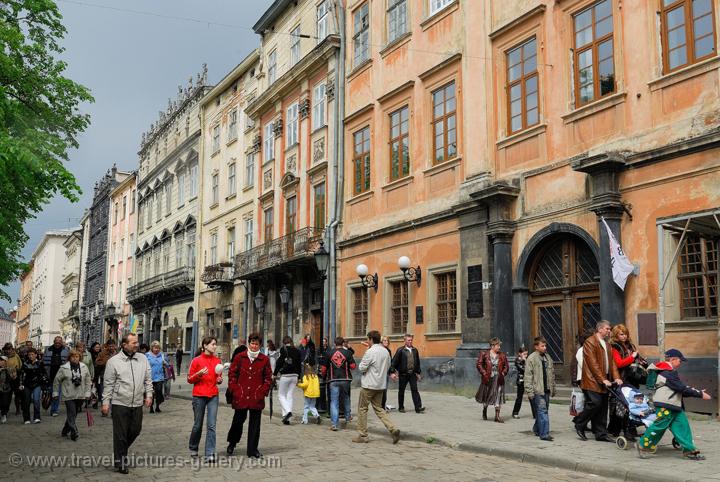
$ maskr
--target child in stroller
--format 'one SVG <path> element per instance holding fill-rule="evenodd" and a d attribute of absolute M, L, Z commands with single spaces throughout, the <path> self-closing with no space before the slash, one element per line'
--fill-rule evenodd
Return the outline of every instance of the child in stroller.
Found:
<path fill-rule="evenodd" d="M 633 386 L 628 384 L 624 384 L 619 386 L 615 385 L 609 390 L 610 396 L 616 399 L 617 403 L 615 405 L 616 414 L 622 421 L 622 435 L 616 438 L 616 444 L 621 450 L 625 450 L 628 446 L 630 442 L 634 442 L 638 435 L 637 428 L 645 425 L 642 414 L 647 415 L 652 412 L 644 396 Z M 637 400 L 641 403 L 636 407 L 635 394 L 639 394 L 642 398 Z M 631 409 L 635 409 L 634 414 Z"/>
<path fill-rule="evenodd" d="M 649 406 L 648 399 L 641 391 L 635 391 L 630 393 L 632 398 L 628 400 L 629 404 L 629 422 L 641 423 L 647 427 L 651 425 L 656 418 L 656 415 L 651 407 Z"/>

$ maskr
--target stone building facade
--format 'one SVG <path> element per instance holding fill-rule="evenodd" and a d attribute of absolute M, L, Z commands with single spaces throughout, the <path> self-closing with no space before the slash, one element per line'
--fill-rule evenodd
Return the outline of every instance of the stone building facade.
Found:
<path fill-rule="evenodd" d="M 200 187 L 199 158 L 201 129 L 200 118 L 200 101 L 209 89 L 207 85 L 207 68 L 194 80 L 191 76 L 186 86 L 179 86 L 176 100 L 168 100 L 168 106 L 159 119 L 142 137 L 139 154 L 139 169 L 137 173 L 138 212 L 137 217 L 137 245 L 135 253 L 133 285 L 128 290 L 127 299 L 139 321 L 139 332 L 142 342 L 160 341 L 164 349 L 171 350 L 180 345 L 187 351 L 192 351 L 193 321 L 197 319 L 194 304 L 198 202 Z"/>
<path fill-rule="evenodd" d="M 64 251 L 64 261 L 61 278 L 62 290 L 61 313 L 62 317 L 60 321 L 61 327 L 61 334 L 66 341 L 69 340 L 76 341 L 79 334 L 80 322 L 79 295 L 82 240 L 82 227 L 67 237 L 63 243 Z"/>
<path fill-rule="evenodd" d="M 18 343 L 22 343 L 30 339 L 29 334 L 30 321 L 32 310 L 32 295 L 33 281 L 32 273 L 34 262 L 30 259 L 27 270 L 20 275 L 20 295 L 18 301 L 18 308 L 16 328 L 16 338 Z"/>

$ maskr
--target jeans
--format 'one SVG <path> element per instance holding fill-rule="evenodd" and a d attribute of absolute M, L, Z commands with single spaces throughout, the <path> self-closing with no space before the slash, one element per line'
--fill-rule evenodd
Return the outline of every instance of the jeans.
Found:
<path fill-rule="evenodd" d="M 346 420 L 351 417 L 350 381 L 334 381 L 329 383 L 331 396 L 330 411 L 331 422 L 333 426 L 338 426 L 339 422 L 339 408 L 341 397 L 343 402 L 345 417 Z"/>
<path fill-rule="evenodd" d="M 51 414 L 55 413 L 59 413 L 60 402 L 62 397 L 62 388 L 60 385 L 58 388 L 58 394 L 57 398 L 53 398 L 51 404 L 50 408 L 50 412 Z"/>
<path fill-rule="evenodd" d="M 191 452 L 197 452 L 202 432 L 204 416 L 207 408 L 207 430 L 205 442 L 205 456 L 210 456 L 215 455 L 216 437 L 216 423 L 219 399 L 218 396 L 208 397 L 193 396 L 192 401 L 192 405 L 194 416 L 194 422 L 191 433 L 189 443 L 189 448 Z"/>
<path fill-rule="evenodd" d="M 42 388 L 38 386 L 34 388 L 25 388 L 23 408 L 23 417 L 24 421 L 31 421 L 29 408 L 31 402 L 33 405 L 33 420 L 41 418 L 41 402 Z"/>
<path fill-rule="evenodd" d="M 542 438 L 548 437 L 550 429 L 548 405 L 549 405 L 550 393 L 545 393 L 544 395 L 536 394 L 531 403 L 535 407 L 536 417 L 533 427 L 533 432 L 538 436 Z"/>
<path fill-rule="evenodd" d="M 319 414 L 316 407 L 317 398 L 312 398 L 304 397 L 304 405 L 302 422 L 307 424 L 308 418 L 308 412 L 310 412 L 314 417 L 319 418 Z"/>
<path fill-rule="evenodd" d="M 298 379 L 297 375 L 282 375 L 278 382 L 278 396 L 281 406 L 283 417 L 289 413 L 291 413 L 293 408 L 293 398 L 294 392 Z"/>

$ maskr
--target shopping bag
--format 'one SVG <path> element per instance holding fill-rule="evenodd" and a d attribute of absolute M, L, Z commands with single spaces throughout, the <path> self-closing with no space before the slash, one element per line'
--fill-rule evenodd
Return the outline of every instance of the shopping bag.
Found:
<path fill-rule="evenodd" d="M 570 415 L 574 417 L 580 414 L 584 409 L 584 395 L 582 391 L 578 389 L 573 389 L 571 396 L 570 403 Z"/>
<path fill-rule="evenodd" d="M 94 418 L 90 409 L 87 409 L 86 412 L 87 419 L 87 423 L 88 427 L 90 427 L 94 425 Z"/>

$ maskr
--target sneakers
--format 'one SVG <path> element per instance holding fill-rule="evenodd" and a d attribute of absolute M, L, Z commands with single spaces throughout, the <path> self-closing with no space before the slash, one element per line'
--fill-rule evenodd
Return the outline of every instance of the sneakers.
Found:
<path fill-rule="evenodd" d="M 38 419 L 34 419 L 32 423 L 35 424 L 41 423 L 41 419 L 37 418 Z"/>
<path fill-rule="evenodd" d="M 60 415 L 58 414 L 60 413 L 55 412 L 51 413 L 52 418 L 53 417 L 56 417 Z"/>
<path fill-rule="evenodd" d="M 515 419 L 519 419 L 519 415 L 517 414 L 512 414 L 512 418 Z"/>
<path fill-rule="evenodd" d="M 337 426 L 333 425 L 331 425 L 330 430 L 333 431 L 338 431 L 338 430 Z"/>
<path fill-rule="evenodd" d="M 29 420 L 25 420 L 27 421 L 24 421 L 25 426 L 26 425 L 31 423 L 31 421 Z"/>
<path fill-rule="evenodd" d="M 190 452 L 190 456 L 193 458 L 197 458 L 199 455 L 197 450 L 191 450 Z"/>
<path fill-rule="evenodd" d="M 357 443 L 367 443 L 369 442 L 368 437 L 359 436 L 359 435 L 352 439 L 352 442 Z"/>
<path fill-rule="evenodd" d="M 702 455 L 699 450 L 687 451 L 683 450 L 683 456 L 691 460 L 700 461 L 705 460 L 705 456 Z"/>
<path fill-rule="evenodd" d="M 307 420 L 303 420 L 302 419 L 301 424 L 307 425 L 308 423 L 308 421 Z"/>
<path fill-rule="evenodd" d="M 0 424 L 4 424 L 7 423 L 7 417 L 6 415 L 2 415 L 2 417 L 0 417 Z"/>
<path fill-rule="evenodd" d="M 652 455 L 652 450 L 644 448 L 641 446 L 639 441 L 635 443 L 636 449 L 638 453 L 639 458 L 644 459 L 648 458 L 649 455 Z"/>
<path fill-rule="evenodd" d="M 391 432 L 393 445 L 394 444 L 397 444 L 400 439 L 400 431 L 399 429 L 395 429 L 395 430 Z"/>

